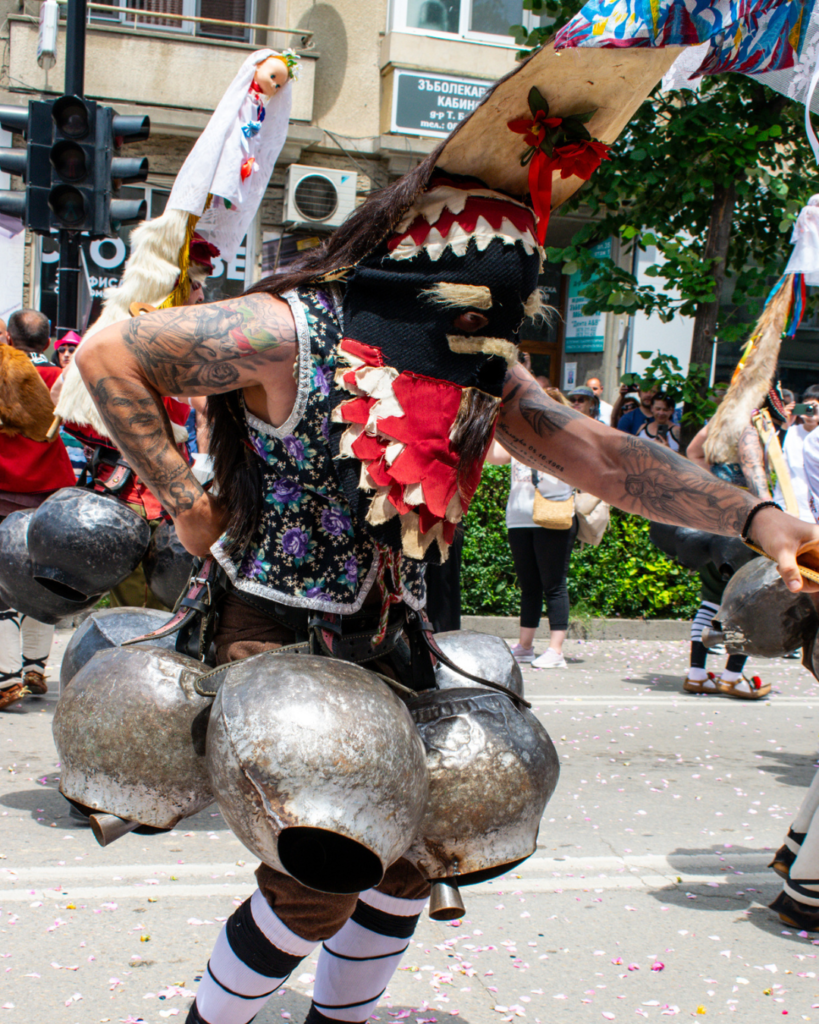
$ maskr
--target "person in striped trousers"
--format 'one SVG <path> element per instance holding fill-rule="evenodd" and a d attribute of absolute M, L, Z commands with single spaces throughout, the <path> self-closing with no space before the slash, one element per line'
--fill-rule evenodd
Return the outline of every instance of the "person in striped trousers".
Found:
<path fill-rule="evenodd" d="M 313 998 L 304 1024 L 362 1024 L 369 1019 L 407 948 L 427 899 L 429 885 L 403 858 L 389 868 L 380 886 L 357 895 L 331 895 L 306 889 L 294 880 L 262 864 L 256 873 L 260 888 L 231 915 L 218 937 L 186 1024 L 248 1024 L 304 958 L 323 942 L 319 956 Z"/>

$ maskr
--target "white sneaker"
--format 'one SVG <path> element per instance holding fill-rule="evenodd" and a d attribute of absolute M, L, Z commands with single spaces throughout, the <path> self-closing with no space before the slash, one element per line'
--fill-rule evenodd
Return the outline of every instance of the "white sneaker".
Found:
<path fill-rule="evenodd" d="M 546 651 L 532 662 L 532 667 L 540 669 L 551 668 L 562 668 L 567 667 L 565 659 L 562 654 L 559 654 L 550 647 Z"/>
<path fill-rule="evenodd" d="M 532 663 L 535 658 L 534 647 L 524 648 L 518 642 L 512 649 L 512 653 L 518 663 L 525 664 Z"/>

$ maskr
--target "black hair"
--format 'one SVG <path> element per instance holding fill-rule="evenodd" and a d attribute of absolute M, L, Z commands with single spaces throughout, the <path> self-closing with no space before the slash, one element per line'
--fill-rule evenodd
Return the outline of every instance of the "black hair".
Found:
<path fill-rule="evenodd" d="M 660 401 L 673 410 L 676 405 L 675 401 L 670 394 L 663 392 L 657 392 L 651 399 L 652 406 L 656 401 Z"/>
<path fill-rule="evenodd" d="M 23 309 L 15 312 L 8 318 L 7 329 L 9 337 L 15 347 L 42 353 L 48 349 L 50 342 L 50 323 L 47 317 L 40 312 L 33 309 Z"/>
<path fill-rule="evenodd" d="M 812 385 L 805 390 L 802 396 L 802 401 L 804 402 L 812 400 L 819 400 L 819 385 Z"/>

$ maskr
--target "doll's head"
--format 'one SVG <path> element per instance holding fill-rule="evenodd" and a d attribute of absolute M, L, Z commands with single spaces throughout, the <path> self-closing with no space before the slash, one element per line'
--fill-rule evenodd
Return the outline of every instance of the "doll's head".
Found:
<path fill-rule="evenodd" d="M 274 54 L 261 61 L 256 67 L 253 81 L 261 93 L 267 97 L 272 96 L 286 84 L 289 79 L 296 77 L 298 59 L 292 51 L 286 51 L 281 54 Z"/>

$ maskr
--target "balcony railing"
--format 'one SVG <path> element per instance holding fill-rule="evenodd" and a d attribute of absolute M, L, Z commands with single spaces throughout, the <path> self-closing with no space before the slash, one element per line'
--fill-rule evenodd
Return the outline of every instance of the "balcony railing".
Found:
<path fill-rule="evenodd" d="M 89 2 L 87 6 L 89 10 L 89 22 L 93 24 L 93 11 L 102 11 L 117 15 L 117 22 L 138 30 L 141 19 L 143 28 L 165 27 L 166 22 L 178 22 L 181 29 L 185 24 L 212 26 L 220 25 L 231 28 L 286 35 L 297 38 L 299 48 L 309 48 L 314 34 L 311 30 L 227 19 L 212 18 L 161 10 L 139 9 L 135 7 L 93 2 Z M 56 0 L 62 6 L 67 7 L 69 0 Z"/>

